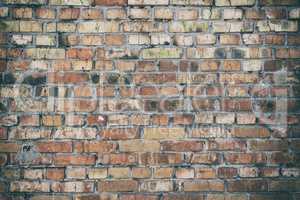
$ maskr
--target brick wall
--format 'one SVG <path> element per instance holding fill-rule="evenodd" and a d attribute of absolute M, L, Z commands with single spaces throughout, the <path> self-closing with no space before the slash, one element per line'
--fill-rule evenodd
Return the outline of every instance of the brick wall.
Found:
<path fill-rule="evenodd" d="M 300 130 L 299 126 L 300 36 L 299 32 L 300 0 L 0 0 L 0 111 L 0 187 L 1 199 L 34 200 L 251 200 L 300 200 Z"/>

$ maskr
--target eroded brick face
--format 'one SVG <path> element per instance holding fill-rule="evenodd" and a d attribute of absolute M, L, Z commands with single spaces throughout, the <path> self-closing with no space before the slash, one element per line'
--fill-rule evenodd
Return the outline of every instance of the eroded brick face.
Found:
<path fill-rule="evenodd" d="M 0 199 L 23 200 L 248 200 L 298 200 L 300 196 L 300 136 L 299 132 L 300 96 L 300 34 L 299 30 L 300 0 L 1 0 L 0 6 Z"/>

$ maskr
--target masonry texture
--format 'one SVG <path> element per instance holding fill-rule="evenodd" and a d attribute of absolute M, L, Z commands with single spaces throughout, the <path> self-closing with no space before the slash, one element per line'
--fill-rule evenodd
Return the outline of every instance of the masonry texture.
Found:
<path fill-rule="evenodd" d="M 231 200 L 300 200 L 300 84 L 300 0 L 0 0 L 0 199 L 29 200 Z"/>

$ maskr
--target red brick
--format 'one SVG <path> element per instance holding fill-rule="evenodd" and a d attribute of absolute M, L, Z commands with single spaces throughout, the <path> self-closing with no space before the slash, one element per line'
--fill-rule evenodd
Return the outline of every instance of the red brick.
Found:
<path fill-rule="evenodd" d="M 237 192 L 235 191 L 244 192 L 261 192 L 268 191 L 268 186 L 267 181 L 263 180 L 234 180 L 228 182 L 228 191 L 231 192 Z"/>
<path fill-rule="evenodd" d="M 169 193 L 167 194 L 163 194 L 163 200 L 203 200 L 205 199 L 205 195 L 203 194 L 196 194 L 198 193 L 193 194 L 185 193 L 187 194 L 172 193 L 174 194 L 170 193 Z"/>
<path fill-rule="evenodd" d="M 103 141 L 92 141 L 90 142 L 84 142 L 84 151 L 87 152 L 100 152 L 104 153 L 117 151 L 116 150 L 116 143 L 109 142 Z"/>
<path fill-rule="evenodd" d="M 141 153 L 139 159 L 139 163 L 145 165 L 154 165 L 171 164 L 178 164 L 182 162 L 183 162 L 183 155 L 178 153 Z"/>
<path fill-rule="evenodd" d="M 266 155 L 259 153 L 228 153 L 224 155 L 225 161 L 226 163 L 233 164 L 243 164 L 260 163 L 265 163 L 266 161 Z"/>
<path fill-rule="evenodd" d="M 55 152 L 62 153 L 72 152 L 72 143 L 70 142 L 56 142 L 48 141 L 46 142 L 37 142 L 35 145 L 37 149 L 37 151 L 43 153 L 47 153 L 51 152 L 51 153 Z"/>
<path fill-rule="evenodd" d="M 120 196 L 120 200 L 137 200 L 141 199 L 146 200 L 157 200 L 160 198 L 156 195 L 152 195 L 136 194 L 123 194 Z"/>
<path fill-rule="evenodd" d="M 48 168 L 46 172 L 46 178 L 50 180 L 56 180 L 54 181 L 63 180 L 64 178 L 64 169 L 62 168 Z"/>
<path fill-rule="evenodd" d="M 80 14 L 81 18 L 84 19 L 102 19 L 103 17 L 103 12 L 100 10 L 96 8 L 83 8 Z"/>
<path fill-rule="evenodd" d="M 138 160 L 137 155 L 132 153 L 111 153 L 107 154 L 99 154 L 98 156 L 98 160 L 99 162 L 104 164 L 119 165 L 130 165 L 137 164 Z"/>
<path fill-rule="evenodd" d="M 188 125 L 193 123 L 193 115 L 186 114 L 184 115 L 175 115 L 173 119 L 173 123 L 176 125 Z"/>
<path fill-rule="evenodd" d="M 221 181 L 185 181 L 187 182 L 183 182 L 183 189 L 185 192 L 189 192 L 202 191 L 202 192 L 206 191 L 210 192 L 213 191 L 217 191 L 221 192 L 224 191 L 224 183 Z"/>
<path fill-rule="evenodd" d="M 67 154 L 58 154 L 54 156 L 54 160 L 53 160 L 55 165 L 69 166 L 70 165 L 94 165 L 96 160 L 96 157 L 92 155 L 83 155 L 75 154 L 77 155 Z"/>
<path fill-rule="evenodd" d="M 97 5 L 108 6 L 123 6 L 127 4 L 127 0 L 95 0 L 95 4 Z"/>
<path fill-rule="evenodd" d="M 1 142 L 0 145 L 0 152 L 4 152 L 9 153 L 18 152 L 19 148 L 20 150 L 20 145 L 19 145 L 16 143 L 11 142 L 9 143 L 5 143 Z"/>
<path fill-rule="evenodd" d="M 219 167 L 217 171 L 219 179 L 220 178 L 232 178 L 236 177 L 238 173 L 237 168 L 229 167 Z"/>
<path fill-rule="evenodd" d="M 117 128 L 113 129 L 107 129 L 103 130 L 100 134 L 103 139 L 112 140 L 120 140 L 131 139 L 135 139 L 139 137 L 139 129 L 137 128 Z"/>
<path fill-rule="evenodd" d="M 193 141 L 165 141 L 161 143 L 162 149 L 164 151 L 172 151 L 179 152 L 200 151 L 204 148 L 204 144 L 203 142 Z"/>
<path fill-rule="evenodd" d="M 94 188 L 94 183 L 92 182 L 88 182 L 74 181 L 70 181 L 68 182 L 53 182 L 51 185 L 51 190 L 54 192 L 63 192 L 67 193 L 74 192 L 83 192 L 87 193 L 89 192 L 93 192 Z"/>
<path fill-rule="evenodd" d="M 233 136 L 237 137 L 246 138 L 244 137 L 255 138 L 262 138 L 269 137 L 270 135 L 270 131 L 266 128 L 262 127 L 258 128 L 250 127 L 239 127 L 241 128 L 237 128 L 233 129 L 233 133 L 232 131 Z"/>
<path fill-rule="evenodd" d="M 64 73 L 49 73 L 48 76 L 48 82 L 51 83 L 57 83 L 55 84 L 64 83 L 76 83 L 85 82 L 89 80 L 89 77 L 87 73 L 81 73 L 68 72 Z"/>
<path fill-rule="evenodd" d="M 4 127 L 0 127 L 0 139 L 7 139 L 7 128 Z"/>
<path fill-rule="evenodd" d="M 220 42 L 221 44 L 230 45 L 236 45 L 240 44 L 241 39 L 239 35 L 220 35 Z"/>
<path fill-rule="evenodd" d="M 125 41 L 125 37 L 122 35 L 111 35 L 107 34 L 105 37 L 105 41 L 106 45 L 119 46 L 120 46 L 124 45 Z"/>
<path fill-rule="evenodd" d="M 202 179 L 213 179 L 217 177 L 216 170 L 213 168 L 205 167 L 201 167 L 199 168 L 195 168 L 195 178 Z"/>
<path fill-rule="evenodd" d="M 245 141 L 234 140 L 224 139 L 216 139 L 216 140 L 208 142 L 208 150 L 213 151 L 213 150 L 230 151 L 245 151 L 247 146 Z"/>
<path fill-rule="evenodd" d="M 59 15 L 59 19 L 77 19 L 79 18 L 80 10 L 79 8 L 64 8 L 60 9 Z"/>
<path fill-rule="evenodd" d="M 167 125 L 169 120 L 169 117 L 166 115 L 156 115 L 152 116 L 152 123 L 156 125 Z"/>
<path fill-rule="evenodd" d="M 76 59 L 87 60 L 92 59 L 93 55 L 93 53 L 92 49 L 80 48 L 81 49 L 77 48 L 71 48 L 66 51 L 66 56 L 67 58 Z"/>
<path fill-rule="evenodd" d="M 196 153 L 191 155 L 190 162 L 194 164 L 217 164 L 219 162 L 220 158 L 220 154 L 214 153 Z"/>
<path fill-rule="evenodd" d="M 88 116 L 87 117 L 87 121 L 88 125 L 93 126 L 101 125 L 105 125 L 107 120 L 106 117 L 107 116 L 99 115 L 90 115 Z"/>
<path fill-rule="evenodd" d="M 134 192 L 138 191 L 138 182 L 134 180 L 120 180 L 116 181 L 104 181 L 99 183 L 98 186 L 98 191 L 105 192 Z"/>
<path fill-rule="evenodd" d="M 271 45 L 283 45 L 285 41 L 285 39 L 284 35 L 266 35 L 265 38 L 265 43 Z"/>
<path fill-rule="evenodd" d="M 20 116 L 20 125 L 25 126 L 39 126 L 39 115 L 22 115 L 24 116 Z"/>

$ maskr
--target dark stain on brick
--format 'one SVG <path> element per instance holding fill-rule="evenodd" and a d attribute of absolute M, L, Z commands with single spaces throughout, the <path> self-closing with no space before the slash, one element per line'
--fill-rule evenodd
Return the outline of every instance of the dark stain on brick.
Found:
<path fill-rule="evenodd" d="M 5 73 L 4 75 L 3 73 L 1 80 L 0 78 L 0 83 L 3 84 L 14 84 L 16 80 L 16 79 L 12 73 Z"/>
<path fill-rule="evenodd" d="M 129 85 L 131 84 L 132 80 L 132 76 L 129 74 L 127 74 L 123 76 L 124 84 Z"/>
<path fill-rule="evenodd" d="M 198 63 L 196 62 L 191 62 L 191 64 L 190 71 L 193 72 L 197 72 L 198 70 Z"/>
<path fill-rule="evenodd" d="M 126 60 L 134 59 L 138 59 L 139 57 L 135 55 L 125 55 L 119 59 L 128 59 Z"/>
<path fill-rule="evenodd" d="M 91 79 L 94 84 L 99 83 L 100 78 L 99 74 L 92 74 L 91 77 Z"/>
<path fill-rule="evenodd" d="M 42 85 L 46 83 L 46 76 L 39 76 L 35 77 L 31 75 L 29 76 L 28 76 L 25 78 L 24 78 L 23 82 L 24 84 L 28 84 L 34 86 L 38 85 Z"/>
<path fill-rule="evenodd" d="M 59 88 L 57 86 L 55 87 L 50 88 L 49 94 L 50 93 L 49 95 L 54 97 L 58 97 L 58 92 Z"/>
<path fill-rule="evenodd" d="M 7 24 L 1 20 L 0 21 L 0 28 L 1 30 L 5 30 L 7 28 Z"/>
<path fill-rule="evenodd" d="M 275 110 L 275 105 L 276 103 L 272 101 L 271 101 L 264 100 L 260 102 L 260 107 L 262 110 L 262 111 L 267 113 L 274 112 Z"/>
<path fill-rule="evenodd" d="M 108 83 L 111 84 L 117 84 L 119 80 L 120 76 L 119 74 L 113 73 L 115 74 L 110 74 L 107 79 Z"/>
<path fill-rule="evenodd" d="M 163 108 L 161 109 L 168 111 L 174 111 L 178 108 L 179 104 L 179 100 L 168 100 L 163 102 Z"/>
<path fill-rule="evenodd" d="M 6 106 L 1 102 L 0 103 L 0 111 L 3 112 L 7 112 L 8 111 Z"/>
<path fill-rule="evenodd" d="M 244 51 L 243 51 L 239 49 L 232 49 L 231 53 L 232 57 L 232 58 L 239 59 L 244 58 L 245 55 Z"/>
<path fill-rule="evenodd" d="M 219 48 L 215 50 L 214 55 L 216 58 L 222 59 L 226 58 L 226 52 L 225 48 Z"/>
<path fill-rule="evenodd" d="M 145 110 L 148 111 L 154 111 L 158 110 L 159 104 L 157 101 L 151 100 L 147 100 L 145 103 Z"/>
<path fill-rule="evenodd" d="M 264 64 L 264 70 L 267 71 L 274 71 L 281 70 L 282 66 L 282 62 L 279 60 L 267 60 L 269 61 L 265 61 Z"/>

